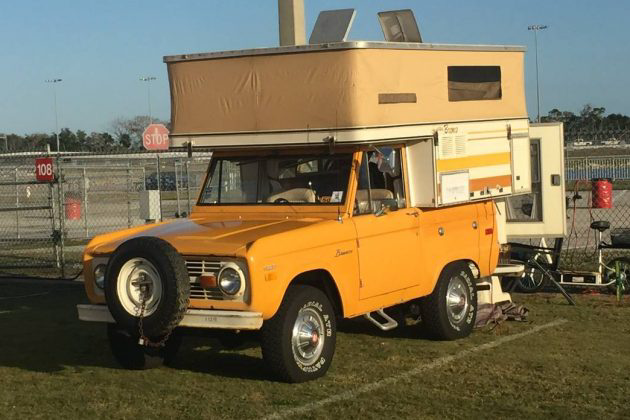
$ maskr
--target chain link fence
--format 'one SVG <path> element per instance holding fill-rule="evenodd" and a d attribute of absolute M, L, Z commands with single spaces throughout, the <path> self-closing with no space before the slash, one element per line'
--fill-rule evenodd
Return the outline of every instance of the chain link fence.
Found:
<path fill-rule="evenodd" d="M 211 155 L 210 151 L 195 151 L 192 158 L 181 152 L 106 154 L 67 153 L 53 157 L 56 177 L 53 182 L 38 182 L 35 177 L 35 158 L 46 156 L 43 152 L 20 153 L 0 155 L 0 275 L 70 277 L 77 274 L 81 268 L 81 255 L 86 243 L 95 235 L 144 224 L 148 222 L 184 217 L 190 213 L 202 185 Z M 591 221 L 608 220 L 613 228 L 630 228 L 630 156 L 604 156 L 600 157 L 568 157 L 565 162 L 567 186 L 567 222 L 568 234 L 565 239 L 561 265 L 565 268 L 596 270 L 596 231 L 590 228 Z M 612 209 L 593 208 L 592 181 L 596 178 L 611 178 L 613 183 Z M 604 260 L 620 255 L 624 251 L 606 250 Z M 603 234 L 603 240 L 610 244 L 610 229 Z"/>
<path fill-rule="evenodd" d="M 50 182 L 37 182 L 35 175 L 35 158 L 47 156 L 39 152 L 0 155 L 0 275 L 63 277 L 75 276 L 81 269 L 81 255 L 86 243 L 95 235 L 157 221 L 187 216 L 191 211 L 203 182 L 211 153 L 207 151 L 195 151 L 192 158 L 179 152 L 112 154 L 65 154 L 53 156 L 55 179 Z"/>

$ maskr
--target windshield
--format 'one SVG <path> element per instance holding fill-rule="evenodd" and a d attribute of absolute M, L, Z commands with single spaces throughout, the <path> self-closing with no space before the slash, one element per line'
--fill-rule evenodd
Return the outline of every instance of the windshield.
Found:
<path fill-rule="evenodd" d="M 222 204 L 244 204 L 339 205 L 345 203 L 353 155 L 352 153 L 337 153 L 333 155 L 292 155 L 260 157 L 220 157 L 212 159 L 209 175 L 203 190 L 199 204 L 205 205 Z"/>

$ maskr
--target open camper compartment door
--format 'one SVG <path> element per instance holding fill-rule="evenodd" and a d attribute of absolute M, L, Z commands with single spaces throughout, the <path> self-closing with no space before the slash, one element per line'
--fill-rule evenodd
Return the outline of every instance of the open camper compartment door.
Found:
<path fill-rule="evenodd" d="M 564 171 L 564 142 L 563 125 L 559 123 L 547 123 L 545 124 L 531 124 L 530 129 L 530 145 L 532 184 L 532 193 L 507 198 L 498 203 L 500 216 L 504 224 L 504 233 L 507 241 L 519 239 L 544 237 L 551 238 L 566 237 L 566 203 Z"/>
<path fill-rule="evenodd" d="M 411 204 L 416 207 L 438 207 L 513 195 L 531 193 L 529 122 L 525 119 L 437 125 L 433 137 L 409 142 L 407 149 L 407 158 L 410 182 Z"/>

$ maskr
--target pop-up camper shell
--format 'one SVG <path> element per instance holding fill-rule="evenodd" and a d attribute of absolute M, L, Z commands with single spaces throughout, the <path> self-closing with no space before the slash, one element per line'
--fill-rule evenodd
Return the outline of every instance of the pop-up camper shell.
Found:
<path fill-rule="evenodd" d="M 179 147 L 189 144 L 208 147 L 293 146 L 344 144 L 378 144 L 395 142 L 407 144 L 411 203 L 419 207 L 432 207 L 529 192 L 531 187 L 529 152 L 529 129 L 524 90 L 524 48 L 509 46 L 480 46 L 377 42 L 341 42 L 327 44 L 170 56 L 163 58 L 168 67 L 171 93 L 172 146 Z"/>

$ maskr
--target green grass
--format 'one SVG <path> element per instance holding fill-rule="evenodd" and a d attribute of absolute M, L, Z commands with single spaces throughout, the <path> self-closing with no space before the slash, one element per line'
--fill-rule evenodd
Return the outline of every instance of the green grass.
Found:
<path fill-rule="evenodd" d="M 82 287 L 41 282 L 27 283 L 5 282 L 0 283 L 0 414 L 4 418 L 258 418 L 342 393 L 402 373 L 446 355 L 451 355 L 559 319 L 568 319 L 567 323 L 504 344 L 490 350 L 475 353 L 446 365 L 334 404 L 321 407 L 296 417 L 309 418 L 620 418 L 628 415 L 628 389 L 630 382 L 630 296 L 619 306 L 611 295 L 581 295 L 576 297 L 580 306 L 572 307 L 556 294 L 542 294 L 535 296 L 515 295 L 515 300 L 525 304 L 531 310 L 529 323 L 508 322 L 491 331 L 479 330 L 467 339 L 453 342 L 430 341 L 415 327 L 383 333 L 361 320 L 342 323 L 334 362 L 326 377 L 311 383 L 292 385 L 274 382 L 268 376 L 257 345 L 235 351 L 224 350 L 213 340 L 200 337 L 187 337 L 173 367 L 144 371 L 127 371 L 119 368 L 110 355 L 103 325 L 78 322 L 74 305 L 86 302 Z M 25 295 L 41 293 L 45 295 L 19 298 Z"/>

